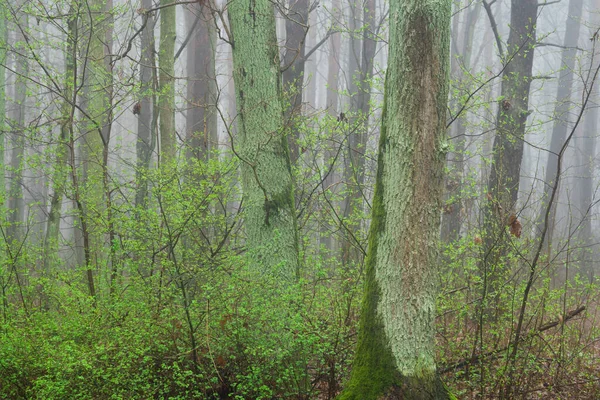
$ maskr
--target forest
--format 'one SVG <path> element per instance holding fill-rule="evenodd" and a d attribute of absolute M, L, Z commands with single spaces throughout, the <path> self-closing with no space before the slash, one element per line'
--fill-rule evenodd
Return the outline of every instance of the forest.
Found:
<path fill-rule="evenodd" d="M 600 399 L 600 145 L 600 0 L 0 0 L 0 399 L 263 399 L 329 400 Z"/>

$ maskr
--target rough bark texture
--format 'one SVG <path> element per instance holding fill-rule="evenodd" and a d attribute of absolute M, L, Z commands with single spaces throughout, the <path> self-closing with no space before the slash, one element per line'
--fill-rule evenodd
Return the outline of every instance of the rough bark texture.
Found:
<path fill-rule="evenodd" d="M 153 85 L 155 73 L 155 54 L 154 56 L 155 43 L 154 32 L 155 20 L 154 16 L 144 15 L 143 18 L 148 18 L 145 29 L 141 33 L 140 85 L 140 92 L 139 109 L 137 113 L 138 121 L 138 129 L 136 146 L 137 160 L 136 181 L 137 179 L 136 205 L 142 207 L 146 204 L 148 193 L 147 172 L 150 164 L 151 154 L 154 148 L 156 133 L 154 102 Z M 142 0 L 142 8 L 145 10 L 152 8 L 152 0 Z"/>
<path fill-rule="evenodd" d="M 285 120 L 290 126 L 290 138 L 289 142 L 291 163 L 295 164 L 300 154 L 298 142 L 300 138 L 300 133 L 296 119 L 301 113 L 305 63 L 305 40 L 308 27 L 309 0 L 290 0 L 289 11 L 286 17 L 286 34 L 285 53 L 283 63 L 284 69 L 283 74 L 283 88 L 286 93 L 286 101 L 290 104 L 286 104 Z"/>
<path fill-rule="evenodd" d="M 160 135 L 160 153 L 161 163 L 166 166 L 175 162 L 176 150 L 175 115 L 174 106 L 175 97 L 174 86 L 174 58 L 176 34 L 176 8 L 173 4 L 173 0 L 160 0 L 160 6 L 167 6 L 161 10 L 160 23 L 159 68 L 159 88 L 158 105 L 160 116 L 160 123 L 159 127 Z"/>
<path fill-rule="evenodd" d="M 390 45 L 383 120 L 379 147 L 378 168 L 367 260 L 366 285 L 359 331 L 358 345 L 350 381 L 340 399 L 443 399 L 451 397 L 437 376 L 434 358 L 435 314 L 435 301 L 438 289 L 437 271 L 440 212 L 446 143 L 445 135 L 451 2 L 447 0 L 414 0 L 390 3 Z"/>
<path fill-rule="evenodd" d="M 569 115 L 573 107 L 571 99 L 577 51 L 583 5 L 583 0 L 570 0 L 569 5 L 562 55 L 554 113 L 555 122 L 554 122 L 549 153 L 545 173 L 544 188 L 540 211 L 538 215 L 538 232 L 542 231 L 547 204 L 555 179 L 558 161 L 557 155 L 564 144 L 570 126 Z M 552 238 L 555 224 L 556 201 L 552 206 L 548 228 L 545 240 Z"/>
<path fill-rule="evenodd" d="M 508 243 L 506 225 L 508 224 L 510 216 L 518 214 L 516 208 L 527 118 L 529 114 L 528 105 L 532 72 L 534 47 L 536 42 L 536 25 L 538 10 L 538 0 L 512 0 L 510 30 L 505 61 L 506 65 L 501 86 L 501 94 L 497 113 L 496 132 L 493 147 L 493 159 L 487 192 L 488 201 L 484 212 L 485 236 L 484 242 L 486 258 L 482 265 L 483 274 L 488 276 L 489 290 L 494 291 L 495 282 L 500 274 L 500 258 L 506 254 Z"/>
<path fill-rule="evenodd" d="M 273 6 L 269 0 L 237 0 L 229 5 L 229 17 L 234 43 L 233 47 L 234 75 L 237 101 L 239 142 L 233 145 L 241 161 L 248 257 L 253 268 L 290 280 L 295 279 L 298 268 L 298 250 L 297 231 L 293 197 L 293 186 L 287 138 L 283 117 L 280 67 Z"/>
<path fill-rule="evenodd" d="M 208 5 L 193 4 L 189 6 L 186 18 L 188 29 L 193 29 L 187 49 L 187 73 L 189 81 L 187 88 L 188 109 L 186 113 L 186 124 L 187 156 L 207 160 L 209 152 L 217 147 L 217 122 L 215 106 L 216 102 L 215 51 L 216 28 Z"/>

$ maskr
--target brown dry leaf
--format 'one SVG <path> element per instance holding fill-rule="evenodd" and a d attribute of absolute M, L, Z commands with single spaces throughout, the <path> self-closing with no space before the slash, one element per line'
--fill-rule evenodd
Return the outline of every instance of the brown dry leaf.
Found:
<path fill-rule="evenodd" d="M 510 233 L 517 238 L 521 238 L 522 229 L 522 225 L 516 216 L 516 215 L 512 214 L 509 218 Z"/>
<path fill-rule="evenodd" d="M 482 244 L 482 238 L 478 236 L 477 235 L 474 239 L 474 243 L 478 245 Z"/>

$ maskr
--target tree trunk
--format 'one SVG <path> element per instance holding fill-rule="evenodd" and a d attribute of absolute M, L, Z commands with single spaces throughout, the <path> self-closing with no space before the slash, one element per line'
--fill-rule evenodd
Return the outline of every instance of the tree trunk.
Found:
<path fill-rule="evenodd" d="M 593 257 L 596 243 L 592 229 L 594 193 L 595 189 L 594 182 L 594 175 L 598 128 L 598 120 L 599 116 L 598 105 L 600 98 L 596 82 L 592 90 L 589 101 L 590 105 L 585 116 L 582 137 L 578 138 L 582 161 L 579 175 L 582 177 L 578 186 L 580 202 L 577 206 L 582 214 L 582 221 L 578 236 L 581 246 L 581 272 L 592 281 L 596 274 Z M 600 10 L 600 0 L 590 0 L 590 24 L 591 28 L 590 37 L 593 37 L 596 30 L 600 25 L 600 16 L 596 10 Z M 598 68 L 600 53 L 597 40 L 590 43 L 592 53 L 590 68 L 594 71 Z"/>
<path fill-rule="evenodd" d="M 56 163 L 53 175 L 53 193 L 51 197 L 50 209 L 47 221 L 44 242 L 44 270 L 47 274 L 50 270 L 51 262 L 57 257 L 62 201 L 65 188 L 68 170 L 68 147 L 72 137 L 75 108 L 74 88 L 77 82 L 77 72 L 75 68 L 76 50 L 75 45 L 76 39 L 76 29 L 79 13 L 75 4 L 71 3 L 69 11 L 66 39 L 65 67 L 64 84 L 62 95 L 61 122 L 60 134 L 56 152 Z"/>
<path fill-rule="evenodd" d="M 445 399 L 450 397 L 436 373 L 435 356 L 435 303 L 438 289 L 437 270 L 440 213 L 446 145 L 445 136 L 451 7 L 451 1 L 427 0 L 390 2 L 390 54 L 386 81 L 384 110 L 379 149 L 377 177 L 366 267 L 365 295 L 362 308 L 357 349 L 350 380 L 340 398 L 361 400 L 382 399 Z"/>
<path fill-rule="evenodd" d="M 298 142 L 300 137 L 297 118 L 301 115 L 305 62 L 305 40 L 308 29 L 309 0 L 290 0 L 289 11 L 286 17 L 286 36 L 285 51 L 283 63 L 283 89 L 286 95 L 285 101 L 290 103 L 286 104 L 285 123 L 289 125 L 290 133 L 289 137 L 290 157 L 292 165 L 296 163 L 300 154 Z"/>
<path fill-rule="evenodd" d="M 136 180 L 137 184 L 136 197 L 136 206 L 145 207 L 148 196 L 148 190 L 147 173 L 150 166 L 151 154 L 154 149 L 154 145 L 156 136 L 156 113 L 154 107 L 155 97 L 153 93 L 155 77 L 155 57 L 154 53 L 155 43 L 154 32 L 155 20 L 154 16 L 143 14 L 143 20 L 147 23 L 141 34 L 140 84 L 140 99 L 138 103 L 135 107 L 140 107 L 135 111 L 138 117 L 138 129 L 136 146 L 137 160 Z M 142 9 L 147 10 L 152 9 L 152 0 L 142 0 Z"/>
<path fill-rule="evenodd" d="M 208 5 L 191 4 L 186 14 L 186 19 L 188 30 L 192 30 L 190 41 L 187 46 L 187 73 L 189 82 L 187 88 L 187 95 L 188 107 L 186 115 L 186 137 L 188 149 L 187 156 L 203 160 L 207 160 L 211 151 L 217 148 L 218 140 L 217 136 L 216 99 L 216 83 L 215 66 L 216 28 Z"/>
<path fill-rule="evenodd" d="M 467 116 L 463 110 L 463 114 L 456 119 L 455 124 L 451 129 L 454 152 L 448 153 L 447 167 L 449 171 L 446 177 L 446 199 L 442 220 L 442 241 L 451 243 L 457 241 L 460 236 L 463 215 L 462 211 L 463 207 L 461 198 L 464 163 L 465 140 Z M 452 48 L 451 65 L 451 72 L 459 87 L 459 90 L 463 88 L 462 82 L 466 79 L 465 72 L 471 68 L 471 58 L 473 39 L 473 33 L 481 8 L 481 3 L 477 3 L 471 10 L 465 13 L 464 27 L 459 39 Z M 454 100 L 454 111 L 458 112 L 463 105 Z M 454 34 L 459 37 L 458 31 Z M 453 18 L 457 18 L 458 14 Z"/>
<path fill-rule="evenodd" d="M 330 47 L 328 63 L 326 108 L 330 116 L 337 118 L 339 114 L 339 75 L 341 71 L 340 59 L 341 41 L 340 32 L 333 34 L 330 40 Z M 340 178 L 339 169 L 341 157 L 336 158 L 338 151 L 339 136 L 336 131 L 338 127 L 330 132 L 331 138 L 330 143 L 327 145 L 324 157 L 324 173 L 329 173 L 323 182 L 323 187 L 324 195 L 329 197 L 333 194 L 337 194 L 340 191 L 334 186 Z M 332 227 L 330 223 L 332 212 L 328 211 L 335 202 L 326 202 L 324 206 L 327 211 L 324 214 L 324 220 L 321 226 L 321 233 L 320 242 L 324 244 L 331 254 L 336 254 L 337 246 L 337 242 L 332 235 Z M 334 21 L 341 21 L 340 0 L 334 0 L 333 5 L 333 17 Z"/>
<path fill-rule="evenodd" d="M 25 119 L 27 95 L 27 85 L 26 85 L 29 67 L 27 58 L 16 55 L 16 63 L 15 94 L 14 99 L 15 103 L 12 115 L 13 124 L 12 147 L 10 163 L 11 171 L 11 177 L 8 198 L 8 220 L 7 237 L 10 241 L 15 240 L 21 240 L 24 217 L 23 178 L 25 139 L 27 135 L 25 124 Z M 15 47 L 20 48 L 20 51 L 24 51 L 24 47 L 25 39 L 23 33 L 28 31 L 28 16 L 24 13 L 19 13 L 18 18 L 18 22 L 19 26 L 16 30 L 16 36 Z"/>
<path fill-rule="evenodd" d="M 548 200 L 554 184 L 558 162 L 557 155 L 562 147 L 566 138 L 567 132 L 570 128 L 569 114 L 572 108 L 572 92 L 578 44 L 583 4 L 583 0 L 570 0 L 569 4 L 564 41 L 564 47 L 562 51 L 561 62 L 554 114 L 555 121 L 553 127 L 545 174 L 543 195 L 537 223 L 539 233 L 543 230 L 544 219 Z M 545 239 L 550 244 L 555 225 L 556 202 L 553 203 L 550 215 L 549 224 Z"/>
<path fill-rule="evenodd" d="M 280 66 L 276 35 L 273 5 L 269 0 L 239 0 L 229 4 L 229 17 L 234 43 L 233 49 L 234 77 L 237 99 L 239 143 L 232 144 L 241 162 L 245 212 L 244 217 L 247 236 L 247 250 L 251 266 L 255 269 L 279 276 L 285 280 L 293 280 L 298 274 L 298 244 L 293 182 L 292 177 L 286 128 L 283 121 Z"/>
<path fill-rule="evenodd" d="M 83 195 L 80 200 L 79 210 L 83 232 L 83 236 L 86 271 L 89 292 L 92 297 L 96 295 L 93 270 L 101 268 L 106 262 L 105 237 L 107 216 L 106 197 L 106 159 L 111 121 L 111 97 L 112 77 L 107 58 L 110 53 L 110 44 L 107 40 L 107 32 L 111 30 L 112 13 L 107 0 L 96 0 L 88 4 L 89 10 L 82 11 L 90 14 L 93 18 L 87 28 L 91 29 L 86 76 L 87 81 L 86 100 L 86 112 L 88 116 L 88 128 L 84 137 L 82 149 L 83 157 L 83 178 L 82 183 Z"/>
<path fill-rule="evenodd" d="M 5 187 L 5 178 L 6 170 L 5 166 L 6 126 L 5 127 L 6 116 L 6 52 L 7 36 L 5 8 L 0 11 L 0 208 L 4 211 L 5 204 L 6 200 L 5 195 L 6 188 Z M 4 212 L 2 212 L 3 217 L 4 219 Z"/>
<path fill-rule="evenodd" d="M 160 0 L 160 6 L 167 6 L 161 9 L 160 24 L 159 67 L 159 86 L 158 105 L 160 116 L 160 161 L 162 165 L 170 165 L 175 162 L 176 152 L 175 112 L 174 107 L 175 95 L 174 86 L 174 57 L 176 34 L 176 8 L 173 4 L 173 0 Z"/>
<path fill-rule="evenodd" d="M 518 217 L 516 206 L 518 193 L 526 123 L 529 113 L 528 106 L 530 87 L 532 78 L 533 54 L 536 41 L 536 26 L 538 11 L 538 0 L 512 0 L 510 31 L 506 54 L 503 61 L 507 63 L 504 72 L 501 87 L 501 95 L 497 113 L 496 132 L 493 147 L 493 158 L 487 192 L 488 201 L 484 211 L 484 220 L 485 234 L 483 254 L 487 255 L 481 266 L 482 272 L 487 278 L 487 290 L 494 293 L 499 278 L 505 269 L 500 259 L 508 252 L 507 226 L 512 218 Z"/>
<path fill-rule="evenodd" d="M 344 179 L 348 186 L 344 211 L 348 231 L 355 232 L 360 231 L 362 219 L 355 215 L 355 210 L 362 210 L 364 202 L 365 157 L 368 133 L 368 123 L 370 107 L 371 89 L 371 82 L 373 75 L 373 64 L 377 42 L 374 38 L 376 29 L 375 18 L 376 9 L 374 0 L 367 0 L 364 5 L 362 27 L 357 19 L 353 22 L 355 29 L 362 29 L 362 42 L 353 35 L 351 39 L 350 69 L 349 73 L 352 74 L 352 80 L 349 90 L 351 97 L 350 101 L 351 107 L 350 112 L 354 113 L 350 123 L 350 130 L 347 141 L 348 145 L 347 149 Z M 347 266 L 360 260 L 360 254 L 352 241 L 348 239 L 342 245 L 342 263 Z M 353 12 L 358 12 L 356 5 Z M 357 63 L 360 59 L 360 67 Z"/>

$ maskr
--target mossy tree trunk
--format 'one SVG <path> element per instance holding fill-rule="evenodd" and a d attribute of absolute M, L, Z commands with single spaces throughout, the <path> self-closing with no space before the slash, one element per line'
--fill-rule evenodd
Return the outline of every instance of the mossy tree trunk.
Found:
<path fill-rule="evenodd" d="M 160 158 L 161 164 L 166 165 L 172 164 L 175 160 L 176 150 L 175 115 L 174 103 L 175 99 L 174 82 L 174 58 L 176 34 L 176 10 L 172 0 L 161 0 L 160 5 L 165 7 L 161 9 L 160 24 L 159 67 L 159 88 L 158 105 L 160 116 L 159 128 L 160 134 Z"/>
<path fill-rule="evenodd" d="M 236 91 L 238 118 L 238 143 L 233 143 L 233 147 L 241 161 L 243 193 L 245 211 L 244 218 L 247 236 L 247 248 L 252 268 L 292 281 L 298 274 L 298 245 L 296 219 L 293 196 L 294 191 L 286 129 L 284 125 L 279 56 L 275 27 L 273 4 L 268 0 L 237 0 L 229 4 L 229 17 L 233 42 L 234 79 Z"/>
<path fill-rule="evenodd" d="M 390 3 L 390 44 L 382 127 L 379 146 L 378 167 L 366 268 L 365 292 L 359 329 L 358 345 L 350 380 L 340 398 L 361 400 L 390 399 L 446 399 L 451 397 L 437 375 L 434 357 L 435 303 L 438 290 L 437 278 L 440 217 L 446 144 L 445 129 L 448 86 L 451 0 L 408 0 Z"/>

